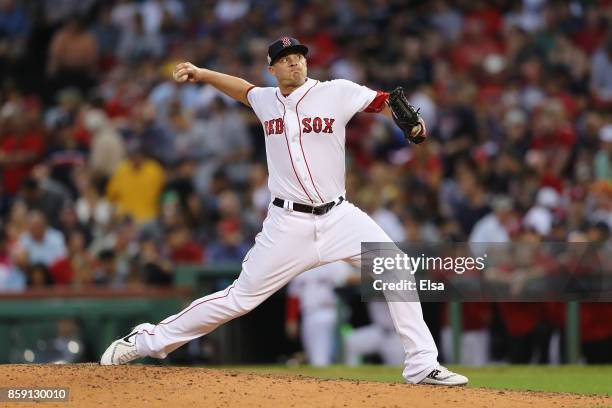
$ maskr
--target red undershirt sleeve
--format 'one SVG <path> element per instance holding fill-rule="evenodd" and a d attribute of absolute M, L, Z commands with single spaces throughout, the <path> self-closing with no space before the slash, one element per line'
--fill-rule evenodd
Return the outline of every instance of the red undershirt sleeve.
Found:
<path fill-rule="evenodd" d="M 377 93 L 374 99 L 364 110 L 364 112 L 373 113 L 377 113 L 381 112 L 384 107 L 385 102 L 388 100 L 389 94 L 389 93 L 381 91 L 377 91 Z"/>

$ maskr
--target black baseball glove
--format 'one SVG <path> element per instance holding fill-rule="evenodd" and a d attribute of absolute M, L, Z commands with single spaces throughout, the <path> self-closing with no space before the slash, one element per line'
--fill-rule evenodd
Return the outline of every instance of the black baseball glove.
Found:
<path fill-rule="evenodd" d="M 402 87 L 398 87 L 390 93 L 388 100 L 388 105 L 391 110 L 394 121 L 403 132 L 406 139 L 416 144 L 423 142 L 426 138 L 423 134 L 422 130 L 422 126 L 419 121 L 420 116 L 419 113 L 420 109 L 415 109 L 415 107 L 411 105 L 405 95 Z M 413 136 L 412 133 L 413 129 L 418 126 L 421 130 L 417 135 Z"/>

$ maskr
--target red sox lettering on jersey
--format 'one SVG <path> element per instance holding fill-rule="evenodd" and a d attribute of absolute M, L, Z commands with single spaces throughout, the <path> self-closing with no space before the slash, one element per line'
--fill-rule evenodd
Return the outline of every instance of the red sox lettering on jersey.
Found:
<path fill-rule="evenodd" d="M 336 119 L 330 118 L 323 118 L 319 117 L 311 118 L 302 118 L 302 132 L 305 133 L 333 133 L 333 125 Z M 276 118 L 268 121 L 264 121 L 264 129 L 266 136 L 274 135 L 275 134 L 280 135 L 284 133 L 284 124 L 282 118 Z"/>
<path fill-rule="evenodd" d="M 269 187 L 273 196 L 296 202 L 320 204 L 332 201 L 345 193 L 345 127 L 349 120 L 359 111 L 379 111 L 385 98 L 378 98 L 377 92 L 347 80 L 336 80 L 321 82 L 308 78 L 304 84 L 287 96 L 281 95 L 279 88 L 268 88 L 252 87 L 247 94 L 248 101 L 262 123 L 266 136 L 266 146 L 269 176 Z"/>

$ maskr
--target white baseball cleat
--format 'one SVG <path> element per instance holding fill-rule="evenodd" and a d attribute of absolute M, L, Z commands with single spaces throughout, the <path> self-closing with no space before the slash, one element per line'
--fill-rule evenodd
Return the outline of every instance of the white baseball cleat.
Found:
<path fill-rule="evenodd" d="M 138 354 L 136 343 L 136 335 L 139 333 L 134 328 L 131 333 L 124 337 L 113 341 L 103 354 L 100 361 L 100 365 L 119 365 L 126 364 L 131 361 L 143 357 Z"/>
<path fill-rule="evenodd" d="M 466 385 L 468 382 L 468 378 L 462 375 L 453 372 L 449 370 L 445 367 L 441 365 L 431 371 L 419 384 L 439 385 L 454 386 Z"/>

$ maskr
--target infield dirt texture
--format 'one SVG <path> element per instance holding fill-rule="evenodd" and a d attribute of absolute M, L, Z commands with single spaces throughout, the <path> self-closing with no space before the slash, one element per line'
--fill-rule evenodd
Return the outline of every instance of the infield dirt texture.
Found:
<path fill-rule="evenodd" d="M 348 380 L 327 380 L 293 375 L 259 374 L 220 369 L 192 368 L 136 365 L 105 367 L 94 364 L 78 364 L 74 365 L 5 365 L 0 368 L 1 387 L 70 387 L 70 402 L 56 403 L 4 403 L 0 405 L 9 407 L 102 407 L 133 408 L 148 407 L 318 407 L 484 407 L 612 407 L 612 397 L 601 395 L 584 395 L 557 393 L 508 391 L 477 388 L 458 388 L 408 385 Z"/>

